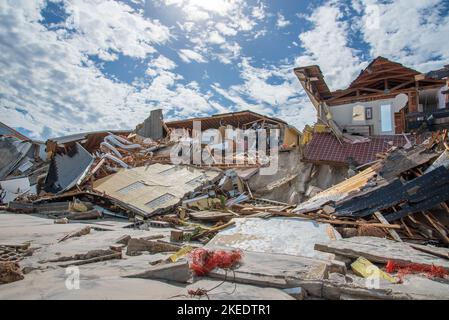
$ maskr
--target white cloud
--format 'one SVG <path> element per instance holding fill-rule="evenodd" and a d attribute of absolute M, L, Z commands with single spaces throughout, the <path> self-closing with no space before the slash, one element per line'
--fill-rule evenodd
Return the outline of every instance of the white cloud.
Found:
<path fill-rule="evenodd" d="M 225 38 L 220 35 L 217 31 L 212 31 L 209 35 L 208 39 L 208 43 L 215 44 L 222 44 L 226 42 Z"/>
<path fill-rule="evenodd" d="M 448 2 L 443 0 L 400 0 L 392 2 L 381 2 L 369 0 L 360 3 L 360 9 L 363 13 L 358 25 L 363 35 L 364 40 L 370 45 L 370 52 L 373 57 L 381 55 L 424 72 L 441 67 L 449 61 L 449 41 L 446 40 L 449 34 L 449 15 L 443 15 L 449 8 Z"/>
<path fill-rule="evenodd" d="M 151 60 L 148 64 L 148 68 L 146 72 L 149 75 L 153 77 L 157 75 L 163 70 L 171 70 L 175 68 L 177 66 L 175 62 L 174 62 L 168 58 L 162 55 L 159 55 L 158 58 Z"/>
<path fill-rule="evenodd" d="M 254 30 L 258 23 L 265 18 L 266 14 L 265 9 L 265 5 L 259 0 L 256 5 L 251 6 L 243 0 L 159 0 L 159 3 L 179 9 L 186 21 L 178 23 L 183 32 L 182 36 L 188 39 L 198 53 L 207 58 L 216 59 L 223 63 L 228 64 L 236 60 L 241 49 L 237 41 L 237 37 L 243 34 L 251 34 L 255 38 L 262 36 L 266 34 L 266 30 Z"/>
<path fill-rule="evenodd" d="M 193 61 L 200 63 L 204 63 L 207 62 L 202 55 L 192 50 L 188 49 L 181 49 L 178 53 L 179 56 L 184 62 L 189 63 Z"/>
<path fill-rule="evenodd" d="M 148 65 L 150 67 L 156 68 L 162 70 L 170 70 L 175 68 L 177 64 L 170 59 L 162 55 L 159 55 L 158 58 L 152 60 Z"/>
<path fill-rule="evenodd" d="M 152 44 L 162 44 L 167 42 L 170 37 L 169 29 L 156 20 L 151 20 L 144 18 L 142 14 L 134 10 L 126 4 L 120 2 L 109 0 L 100 1 L 96 0 L 65 0 L 64 5 L 66 9 L 71 15 L 66 24 L 67 29 L 61 29 L 58 33 L 58 38 L 77 47 L 83 52 L 94 55 L 98 55 L 105 60 L 112 60 L 116 59 L 116 53 L 119 52 L 130 57 L 143 58 L 150 53 L 156 52 Z"/>
<path fill-rule="evenodd" d="M 285 17 L 280 13 L 278 13 L 277 16 L 276 26 L 279 28 L 283 28 L 286 27 L 291 24 L 291 22 L 285 19 Z"/>
<path fill-rule="evenodd" d="M 240 110 L 247 109 L 257 112 L 279 117 L 301 130 L 306 124 L 310 124 L 316 122 L 316 112 L 305 93 L 300 86 L 299 82 L 291 71 L 292 65 L 272 66 L 263 68 L 259 68 L 252 66 L 249 58 L 244 58 L 239 65 L 240 71 L 240 76 L 244 84 L 230 86 L 229 88 L 225 89 L 216 84 L 212 86 L 214 90 L 228 100 L 234 103 L 236 108 Z"/>
<path fill-rule="evenodd" d="M 343 19 L 343 14 L 339 9 L 339 7 L 331 2 L 315 9 L 311 15 L 306 17 L 309 22 L 313 25 L 312 29 L 302 33 L 299 36 L 300 44 L 304 50 L 304 54 L 296 58 L 295 63 L 296 67 L 315 64 L 319 65 L 325 76 L 327 82 L 331 90 L 344 89 L 367 64 L 359 59 L 356 51 L 349 46 L 349 26 L 347 21 Z"/>
<path fill-rule="evenodd" d="M 265 10 L 266 6 L 262 3 L 264 2 L 260 2 L 257 6 L 253 7 L 252 12 L 252 17 L 253 17 L 259 20 L 263 20 L 264 19 L 266 15 Z"/>
<path fill-rule="evenodd" d="M 220 22 L 215 25 L 215 26 L 217 30 L 221 33 L 226 36 L 234 36 L 237 34 L 237 30 L 233 29 L 235 28 L 230 27 L 225 24 L 221 22 Z"/>
<path fill-rule="evenodd" d="M 254 33 L 253 39 L 259 39 L 257 38 L 262 37 L 266 35 L 267 33 L 267 29 L 262 29 Z"/>
<path fill-rule="evenodd" d="M 17 8 L 17 2 L 0 2 L 0 103 L 0 111 L 2 121 L 13 127 L 21 127 L 31 131 L 30 137 L 43 138 L 83 131 L 132 128 L 148 116 L 150 110 L 161 107 L 165 113 L 170 112 L 180 117 L 197 116 L 215 112 L 220 109 L 219 103 L 213 100 L 210 94 L 202 93 L 196 82 L 182 84 L 183 77 L 171 71 L 176 67 L 174 62 L 162 55 L 150 61 L 148 66 L 153 80 L 149 83 L 141 82 L 135 86 L 107 78 L 88 57 L 88 53 L 106 51 L 112 48 L 121 54 L 127 53 L 134 57 L 145 54 L 148 58 L 147 41 L 157 41 L 150 37 L 144 43 L 140 43 L 142 25 L 148 26 L 146 20 L 127 6 L 114 7 L 124 9 L 123 14 L 113 13 L 118 22 L 111 22 L 110 29 L 103 36 L 88 33 L 85 40 L 74 41 L 72 37 L 62 37 L 63 29 L 49 30 L 39 23 L 42 18 L 39 10 L 45 5 L 43 1 L 23 1 L 22 6 Z M 87 10 L 87 4 L 92 2 L 85 2 L 82 10 L 89 11 L 91 15 L 86 21 L 102 20 L 106 15 L 95 8 Z M 102 22 L 98 22 L 102 30 L 108 26 Z M 76 37 L 81 37 L 83 33 L 76 29 Z M 99 41 L 98 47 L 94 47 L 95 39 Z M 73 21 L 73 17 L 69 15 L 68 20 Z M 125 37 L 122 30 L 128 32 Z M 81 46 L 82 42 L 89 46 Z"/>
<path fill-rule="evenodd" d="M 236 42 L 226 42 L 220 46 L 220 51 L 213 53 L 213 57 L 217 58 L 219 61 L 225 64 L 229 64 L 233 61 L 239 58 L 241 50 L 241 49 L 240 45 Z"/>

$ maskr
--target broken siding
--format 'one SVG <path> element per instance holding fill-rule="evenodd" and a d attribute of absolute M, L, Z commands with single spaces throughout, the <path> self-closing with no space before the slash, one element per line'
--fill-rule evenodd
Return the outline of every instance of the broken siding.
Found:
<path fill-rule="evenodd" d="M 103 193 L 112 198 L 133 209 L 133 211 L 141 215 L 148 216 L 158 213 L 170 208 L 178 203 L 187 194 L 194 191 L 206 183 L 218 179 L 222 172 L 211 170 L 205 170 L 184 166 L 165 165 L 156 163 L 147 167 L 139 167 L 131 169 L 122 169 L 117 173 L 94 182 L 94 190 Z"/>

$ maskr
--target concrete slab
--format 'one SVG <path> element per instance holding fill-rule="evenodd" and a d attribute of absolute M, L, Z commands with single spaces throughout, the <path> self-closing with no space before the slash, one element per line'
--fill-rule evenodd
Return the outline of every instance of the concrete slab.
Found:
<path fill-rule="evenodd" d="M 249 218 L 234 219 L 235 225 L 222 231 L 213 238 L 207 245 L 211 247 L 216 246 L 223 247 L 221 246 L 236 248 L 248 251 L 283 254 L 331 260 L 335 256 L 314 250 L 315 243 L 325 241 L 330 239 L 327 232 L 328 224 L 319 224 L 313 221 L 296 218 L 273 218 L 269 219 Z M 335 231 L 334 234 L 338 240 L 342 237 Z"/>

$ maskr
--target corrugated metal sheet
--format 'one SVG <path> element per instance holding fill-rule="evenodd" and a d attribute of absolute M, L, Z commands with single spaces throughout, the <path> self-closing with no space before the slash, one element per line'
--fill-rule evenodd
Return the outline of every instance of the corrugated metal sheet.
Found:
<path fill-rule="evenodd" d="M 51 161 L 49 170 L 45 182 L 44 190 L 47 192 L 58 193 L 68 190 L 75 186 L 79 180 L 87 171 L 93 163 L 94 157 L 78 143 L 65 154 L 56 154 Z"/>
<path fill-rule="evenodd" d="M 13 170 L 21 161 L 25 157 L 32 147 L 32 143 L 22 141 L 14 137 L 0 137 L 0 179 L 4 178 L 13 171 Z"/>

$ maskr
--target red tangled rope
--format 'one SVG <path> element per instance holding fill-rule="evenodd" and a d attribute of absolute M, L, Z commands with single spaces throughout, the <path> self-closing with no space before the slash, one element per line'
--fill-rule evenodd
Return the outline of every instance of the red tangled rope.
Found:
<path fill-rule="evenodd" d="M 189 254 L 190 262 L 190 267 L 194 272 L 197 276 L 203 276 L 207 275 L 210 271 L 217 267 L 225 269 L 231 268 L 237 264 L 241 259 L 242 255 L 241 251 L 237 250 L 228 251 L 220 250 L 208 250 L 203 248 L 199 248 L 194 250 Z"/>
<path fill-rule="evenodd" d="M 449 276 L 449 272 L 442 267 L 431 265 L 413 263 L 405 264 L 400 264 L 393 261 L 389 260 L 386 265 L 386 271 L 389 273 L 398 272 L 398 278 L 402 281 L 404 276 L 408 274 L 417 273 L 425 273 L 429 277 L 433 277 L 444 278 Z"/>

